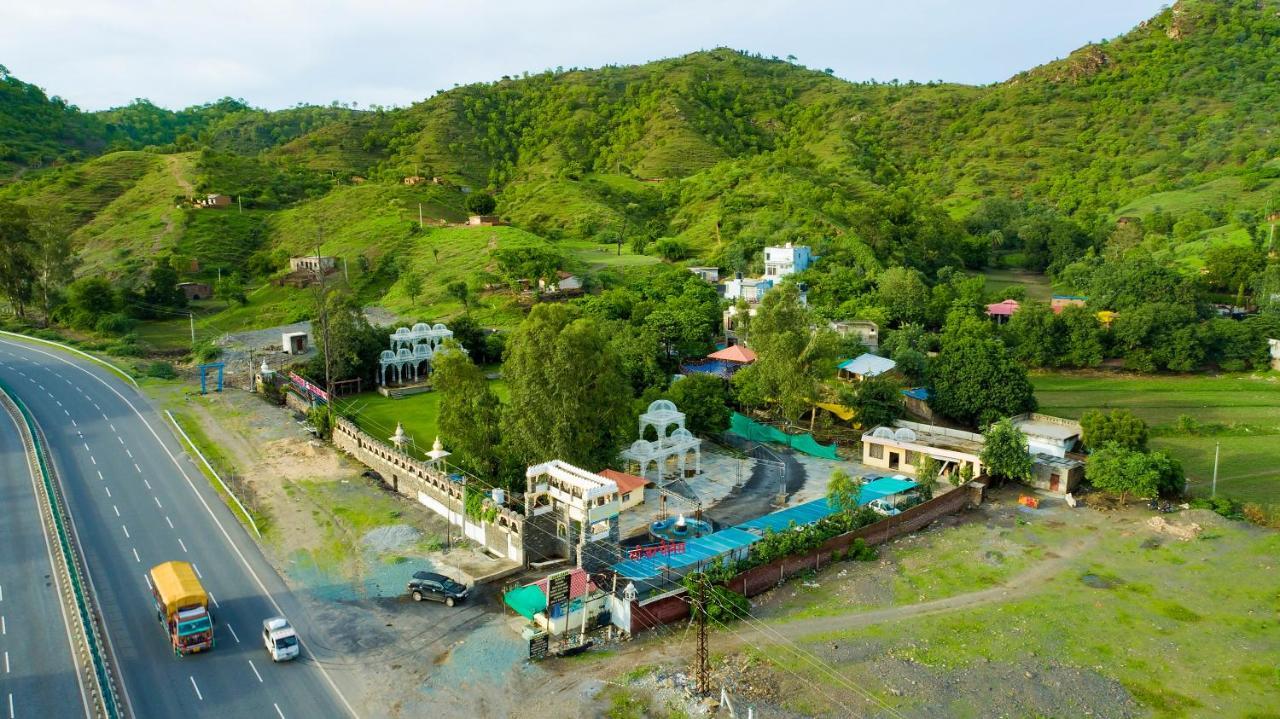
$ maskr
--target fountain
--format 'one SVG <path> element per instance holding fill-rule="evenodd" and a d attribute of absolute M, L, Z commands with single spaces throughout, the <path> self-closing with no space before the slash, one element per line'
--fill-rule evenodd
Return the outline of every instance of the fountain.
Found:
<path fill-rule="evenodd" d="M 650 524 L 649 533 L 652 540 L 660 542 L 682 542 L 698 538 L 712 533 L 713 529 L 710 522 L 703 520 L 686 518 L 683 513 L 673 518 L 669 517 L 655 521 Z"/>

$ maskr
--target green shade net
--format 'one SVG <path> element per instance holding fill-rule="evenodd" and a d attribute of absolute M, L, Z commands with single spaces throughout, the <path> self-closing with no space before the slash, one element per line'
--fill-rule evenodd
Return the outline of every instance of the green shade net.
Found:
<path fill-rule="evenodd" d="M 759 423 L 737 412 L 732 415 L 730 431 L 734 434 L 749 440 L 759 442 L 773 442 L 785 445 L 809 455 L 834 460 L 838 459 L 835 445 L 826 446 L 821 444 L 810 434 L 790 435 L 774 427 Z"/>
<path fill-rule="evenodd" d="M 547 600 L 541 589 L 536 585 L 529 585 L 511 590 L 504 595 L 504 601 L 506 605 L 519 614 L 527 619 L 532 619 L 536 614 L 545 610 L 547 605 Z"/>

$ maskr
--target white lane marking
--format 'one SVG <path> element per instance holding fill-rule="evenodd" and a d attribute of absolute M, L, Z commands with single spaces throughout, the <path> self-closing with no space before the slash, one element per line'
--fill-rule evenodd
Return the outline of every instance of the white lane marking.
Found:
<path fill-rule="evenodd" d="M 10 692 L 8 695 L 9 719 L 14 719 L 15 715 L 14 708 L 13 694 Z"/>
<path fill-rule="evenodd" d="M 42 355 L 76 369 L 96 381 L 126 404 L 147 429 L 181 474 L 228 544 L 266 598 L 282 616 L 284 612 L 252 565 L 198 489 L 177 458 L 161 438 L 159 434 L 133 402 L 100 376 L 62 356 L 40 349 L 0 339 L 0 343 L 21 348 L 25 351 Z M 349 715 L 358 719 L 360 715 L 351 704 L 325 668 L 321 664 L 316 666 Z M 305 644 L 300 641 L 300 645 L 305 648 Z M 126 684 L 126 700 L 128 695 Z M 171 434 L 175 441 L 179 441 Z M 104 419 L 109 420 L 104 414 Z"/>
<path fill-rule="evenodd" d="M 70 420 L 73 427 L 78 427 L 78 424 L 74 421 L 76 420 L 72 419 Z"/>
<path fill-rule="evenodd" d="M 152 489 L 151 484 L 150 486 L 149 481 L 144 478 L 144 483 L 147 489 L 150 490 Z"/>
<path fill-rule="evenodd" d="M 77 429 L 77 434 L 79 438 L 84 439 L 84 437 L 83 433 L 78 430 Z"/>
<path fill-rule="evenodd" d="M 135 546 L 132 550 L 132 551 L 135 557 L 135 561 L 140 564 L 140 557 L 136 549 L 136 547 Z"/>
<path fill-rule="evenodd" d="M 236 643 L 240 643 L 240 641 L 234 630 L 230 624 L 226 624 L 227 628 L 231 633 Z"/>
<path fill-rule="evenodd" d="M 220 605 L 217 601 L 212 592 L 206 592 L 209 596 L 210 600 L 214 603 L 215 607 L 219 609 Z"/>
<path fill-rule="evenodd" d="M 131 459 L 133 458 L 133 456 L 130 450 L 126 448 L 126 452 L 127 456 Z"/>
<path fill-rule="evenodd" d="M 163 509 L 163 508 L 158 498 L 158 497 L 153 496 L 153 499 L 159 508 Z"/>
<path fill-rule="evenodd" d="M 117 436 L 117 438 L 120 444 L 123 446 L 124 444 L 123 438 L 119 436 Z"/>
<path fill-rule="evenodd" d="M 39 389 L 43 391 L 47 391 L 45 387 L 41 384 L 38 384 Z"/>
<path fill-rule="evenodd" d="M 97 470 L 97 474 L 100 480 L 104 480 L 104 478 L 100 470 Z"/>
<path fill-rule="evenodd" d="M 60 407 L 63 407 L 62 403 L 60 401 L 56 400 L 55 399 L 56 404 Z"/>
<path fill-rule="evenodd" d="M 145 580 L 148 587 L 148 590 L 152 590 L 152 584 L 149 577 L 149 573 L 144 573 L 144 580 Z"/>
<path fill-rule="evenodd" d="M 280 719 L 285 719 L 285 715 L 280 708 L 277 703 L 273 703 L 273 707 L 275 708 Z"/>
<path fill-rule="evenodd" d="M 121 516 L 117 506 L 113 504 L 113 509 L 118 517 L 120 517 Z"/>
<path fill-rule="evenodd" d="M 2 615 L 0 615 L 0 635 L 7 635 L 7 627 L 5 621 L 5 617 Z"/>
<path fill-rule="evenodd" d="M 104 413 L 102 414 L 104 421 L 109 421 L 109 417 Z"/>
<path fill-rule="evenodd" d="M 91 455 L 90 454 L 90 458 L 93 465 L 96 466 L 96 458 L 95 458 Z"/>
<path fill-rule="evenodd" d="M 3 601 L 3 594 L 2 585 L 0 585 L 0 601 Z"/>
<path fill-rule="evenodd" d="M 174 526 L 172 522 L 168 516 L 165 516 L 165 519 L 170 528 L 173 530 Z M 197 569 L 197 573 L 198 575 L 198 571 Z"/>
<path fill-rule="evenodd" d="M 126 538 L 130 538 L 129 531 L 128 533 L 127 526 L 122 524 L 122 528 L 126 537 Z"/>
<path fill-rule="evenodd" d="M 69 418 L 70 416 L 69 410 L 68 410 L 64 408 L 64 414 L 66 414 Z"/>
<path fill-rule="evenodd" d="M 197 565 L 196 565 L 193 561 L 192 566 L 194 570 L 197 575 L 197 577 L 202 579 L 203 577 L 202 573 L 199 570 Z"/>
<path fill-rule="evenodd" d="M 104 486 L 104 488 L 109 499 L 112 496 L 110 491 L 109 486 Z"/>
<path fill-rule="evenodd" d="M 135 466 L 135 470 L 140 474 L 142 473 L 142 471 L 139 466 L 135 463 L 134 466 Z"/>
<path fill-rule="evenodd" d="M 113 423 L 109 423 L 109 426 L 111 430 L 113 433 L 117 432 L 116 428 L 115 428 Z"/>
<path fill-rule="evenodd" d="M 263 679 L 257 669 L 252 660 L 247 660 L 253 672 L 260 683 L 264 683 Z"/>
<path fill-rule="evenodd" d="M 199 700 L 203 701 L 203 697 L 193 676 L 189 676 L 192 685 Z"/>
<path fill-rule="evenodd" d="M 9 655 L 7 651 L 4 652 L 4 656 L 5 674 L 10 673 Z"/>
<path fill-rule="evenodd" d="M 87 442 L 82 445 L 85 447 L 86 452 L 90 452 L 91 454 L 91 450 Z"/>
<path fill-rule="evenodd" d="M 179 537 L 178 541 L 184 553 L 187 553 L 188 551 L 182 539 L 180 538 Z"/>

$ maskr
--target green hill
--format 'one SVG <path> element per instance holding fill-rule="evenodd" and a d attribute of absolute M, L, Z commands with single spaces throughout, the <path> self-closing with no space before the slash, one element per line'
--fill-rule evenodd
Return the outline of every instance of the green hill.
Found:
<path fill-rule="evenodd" d="M 471 277 L 485 265 L 472 230 L 420 230 L 418 204 L 429 224 L 462 220 L 467 192 L 491 192 L 510 227 L 485 232 L 516 242 L 544 243 L 580 266 L 639 264 L 645 257 L 608 255 L 598 249 L 620 233 L 635 249 L 753 271 L 764 244 L 793 240 L 868 274 L 901 263 L 931 273 L 948 264 L 979 270 L 989 262 L 1056 271 L 1091 248 L 1100 250 L 1121 216 L 1140 216 L 1147 248 L 1193 273 L 1211 246 L 1256 242 L 1265 209 L 1280 207 L 1280 0 L 1182 0 L 1124 34 L 983 88 L 943 83 L 852 83 L 778 59 L 719 48 L 633 67 L 558 70 L 459 87 L 403 109 L 359 111 L 335 106 L 264 112 L 229 99 L 174 112 L 141 101 L 103 113 L 83 114 L 5 74 L 0 121 L 13 125 L 29 105 L 41 113 L 5 144 L 4 169 L 26 174 L 0 190 L 0 198 L 60 206 L 73 218 L 87 266 L 121 276 L 138 276 L 150 258 L 172 252 L 199 260 L 205 280 L 218 268 L 239 270 L 255 286 L 279 271 L 289 253 L 310 252 L 323 232 L 323 251 L 375 266 L 392 251 L 442 282 Z M 360 285 L 361 298 L 405 307 L 389 267 Z M 233 194 L 244 211 L 181 209 L 180 200 L 196 193 Z M 113 152 L 52 169 L 32 169 L 113 148 L 145 148 Z M 433 308 L 450 311 L 442 295 L 429 295 Z M 440 252 L 426 263 L 423 246 Z M 273 304 L 289 294 L 272 290 Z"/>

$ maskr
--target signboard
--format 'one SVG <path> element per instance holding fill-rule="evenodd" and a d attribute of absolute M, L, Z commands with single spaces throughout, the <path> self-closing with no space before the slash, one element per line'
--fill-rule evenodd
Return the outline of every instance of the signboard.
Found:
<path fill-rule="evenodd" d="M 549 577 L 548 582 L 547 599 L 549 608 L 559 604 L 563 604 L 567 602 L 569 598 L 570 586 L 570 574 L 566 572 Z"/>
<path fill-rule="evenodd" d="M 549 635 L 544 633 L 530 640 L 529 641 L 529 659 L 541 659 L 547 657 L 549 642 Z"/>
<path fill-rule="evenodd" d="M 289 377 L 292 384 L 300 391 L 312 397 L 318 398 L 327 403 L 329 399 L 328 393 L 295 373 L 290 372 Z"/>
<path fill-rule="evenodd" d="M 682 541 L 680 542 L 664 542 L 654 545 L 648 545 L 628 548 L 627 559 L 637 559 L 648 558 L 656 556 L 667 556 L 684 554 L 686 550 L 686 543 Z"/>

